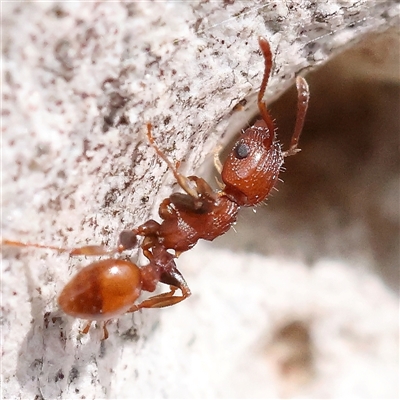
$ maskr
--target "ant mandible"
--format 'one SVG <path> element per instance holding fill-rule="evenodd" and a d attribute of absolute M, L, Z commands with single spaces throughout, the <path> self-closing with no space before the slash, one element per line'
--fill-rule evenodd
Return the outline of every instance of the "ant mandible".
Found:
<path fill-rule="evenodd" d="M 282 151 L 281 146 L 276 139 L 275 126 L 263 100 L 272 67 L 272 56 L 269 43 L 265 38 L 259 37 L 258 42 L 265 61 L 264 74 L 258 96 L 258 106 L 262 119 L 244 131 L 223 165 L 216 158 L 216 166 L 221 175 L 222 182 L 220 191 L 214 191 L 205 180 L 196 176 L 187 177 L 179 173 L 177 169 L 155 143 L 151 131 L 152 125 L 147 123 L 147 135 L 149 142 L 160 158 L 165 161 L 173 173 L 177 182 L 185 193 L 173 193 L 161 203 L 159 209 L 160 223 L 152 219 L 134 229 L 121 232 L 117 249 L 108 250 L 101 246 L 86 246 L 70 249 L 6 240 L 1 241 L 5 245 L 51 249 L 61 252 L 69 252 L 71 256 L 85 255 L 92 256 L 112 255 L 134 248 L 137 243 L 137 237 L 144 237 L 140 246 L 149 263 L 140 267 L 130 261 L 111 258 L 94 262 L 81 269 L 63 289 L 58 299 L 59 306 L 66 314 L 89 321 L 81 333 L 88 333 L 92 321 L 103 321 L 104 339 L 108 337 L 106 325 L 113 318 L 145 308 L 159 308 L 174 305 L 189 297 L 191 293 L 186 281 L 176 266 L 175 259 L 182 253 L 193 247 L 199 239 L 211 241 L 227 232 L 236 221 L 239 208 L 254 206 L 266 199 L 276 182 L 285 157 L 298 153 L 298 143 L 308 106 L 309 96 L 308 84 L 303 77 L 297 77 L 296 82 L 298 97 L 296 123 L 288 151 Z M 143 291 L 154 292 L 159 282 L 170 286 L 170 291 L 153 296 L 139 303 L 134 304 Z M 174 294 L 179 288 L 181 295 Z"/>

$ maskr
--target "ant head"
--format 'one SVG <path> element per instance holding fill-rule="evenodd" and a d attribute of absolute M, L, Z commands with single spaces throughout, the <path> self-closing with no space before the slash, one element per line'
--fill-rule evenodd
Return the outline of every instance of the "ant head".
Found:
<path fill-rule="evenodd" d="M 264 121 L 257 121 L 254 125 L 246 130 L 234 147 L 224 164 L 221 177 L 225 185 L 224 192 L 229 198 L 240 206 L 253 206 L 263 201 L 268 195 L 277 180 L 280 169 L 283 163 L 283 155 L 279 144 L 274 141 L 274 135 L 271 134 Z"/>

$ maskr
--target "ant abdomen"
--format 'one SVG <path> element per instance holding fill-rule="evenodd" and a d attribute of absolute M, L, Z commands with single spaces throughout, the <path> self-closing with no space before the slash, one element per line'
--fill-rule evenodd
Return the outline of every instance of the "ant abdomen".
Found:
<path fill-rule="evenodd" d="M 122 314 L 129 310 L 140 294 L 142 289 L 142 280 L 141 271 L 137 265 L 129 261 L 114 259 L 107 259 L 101 261 L 95 262 L 81 269 L 67 284 L 62 291 L 58 299 L 58 303 L 64 312 L 75 317 L 90 320 L 106 320 L 113 318 Z"/>
<path fill-rule="evenodd" d="M 277 181 L 279 172 L 283 163 L 283 157 L 280 145 L 271 138 L 268 128 L 265 126 L 264 121 L 257 121 L 255 125 L 247 129 L 235 145 L 224 164 L 221 175 L 222 180 L 225 185 L 224 191 L 227 197 L 241 206 L 252 206 L 261 202 L 266 198 Z"/>

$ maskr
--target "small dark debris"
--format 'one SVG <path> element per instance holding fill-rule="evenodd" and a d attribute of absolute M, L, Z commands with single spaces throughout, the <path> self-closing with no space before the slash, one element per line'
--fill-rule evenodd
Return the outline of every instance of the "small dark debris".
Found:
<path fill-rule="evenodd" d="M 54 379 L 55 381 L 56 382 L 57 382 L 64 379 L 65 376 L 62 370 L 60 369 L 57 373 Z"/>
<path fill-rule="evenodd" d="M 131 327 L 131 328 L 121 334 L 121 338 L 127 341 L 137 342 L 138 341 L 140 337 L 136 328 L 135 327 Z"/>
<path fill-rule="evenodd" d="M 171 120 L 171 116 L 169 115 L 165 117 L 163 123 L 164 121 L 164 125 L 168 125 Z"/>
<path fill-rule="evenodd" d="M 42 367 L 43 365 L 43 359 L 35 359 L 30 365 L 30 369 L 34 370 Z"/>
<path fill-rule="evenodd" d="M 56 5 L 52 10 L 53 14 L 54 12 L 55 17 L 60 19 L 65 17 L 69 15 L 60 5 Z"/>
<path fill-rule="evenodd" d="M 68 381 L 69 385 L 71 383 L 79 377 L 79 372 L 77 368 L 76 367 L 72 367 L 69 373 L 68 377 Z M 79 391 L 78 389 L 78 391 L 77 394 Z"/>

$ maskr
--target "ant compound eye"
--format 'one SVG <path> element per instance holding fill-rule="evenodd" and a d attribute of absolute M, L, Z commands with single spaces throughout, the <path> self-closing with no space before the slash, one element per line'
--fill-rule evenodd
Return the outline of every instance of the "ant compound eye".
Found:
<path fill-rule="evenodd" d="M 235 154 L 238 159 L 243 159 L 247 157 L 249 153 L 249 146 L 244 143 L 240 143 L 236 146 L 235 150 Z"/>

